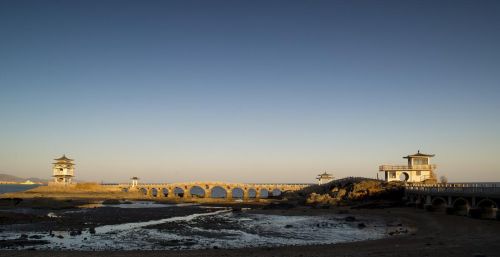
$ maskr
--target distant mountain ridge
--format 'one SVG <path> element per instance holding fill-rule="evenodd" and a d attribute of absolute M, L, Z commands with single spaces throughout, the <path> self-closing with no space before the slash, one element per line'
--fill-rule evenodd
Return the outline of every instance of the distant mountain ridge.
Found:
<path fill-rule="evenodd" d="M 49 181 L 46 179 L 42 179 L 33 177 L 25 178 L 18 177 L 13 175 L 5 174 L 0 174 L 0 181 L 13 182 L 23 182 L 27 180 L 29 180 L 36 183 L 46 183 Z"/>

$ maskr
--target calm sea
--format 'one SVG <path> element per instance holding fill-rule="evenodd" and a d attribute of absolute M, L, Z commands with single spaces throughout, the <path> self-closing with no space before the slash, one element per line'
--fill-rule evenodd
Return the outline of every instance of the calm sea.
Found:
<path fill-rule="evenodd" d="M 38 187 L 39 185 L 23 185 L 5 184 L 0 184 L 0 194 L 12 192 L 16 192 L 23 191 Z"/>

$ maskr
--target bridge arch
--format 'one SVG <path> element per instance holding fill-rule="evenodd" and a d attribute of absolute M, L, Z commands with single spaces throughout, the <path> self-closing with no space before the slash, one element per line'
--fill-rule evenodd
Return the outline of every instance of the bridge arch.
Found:
<path fill-rule="evenodd" d="M 173 195 L 176 197 L 180 197 L 180 198 L 184 197 L 185 193 L 184 189 L 182 187 L 176 186 L 173 190 Z"/>
<path fill-rule="evenodd" d="M 259 198 L 268 198 L 269 196 L 269 190 L 265 188 L 261 188 L 258 193 L 259 193 Z"/>
<path fill-rule="evenodd" d="M 167 197 L 169 196 L 169 192 L 168 188 L 161 188 L 160 193 L 161 196 L 163 197 Z"/>
<path fill-rule="evenodd" d="M 274 188 L 271 192 L 272 197 L 280 197 L 283 193 L 283 191 L 282 190 L 278 188 Z"/>
<path fill-rule="evenodd" d="M 210 198 L 226 198 L 228 197 L 228 193 L 224 187 L 219 185 L 212 187 L 210 191 Z"/>
<path fill-rule="evenodd" d="M 140 188 L 139 190 L 140 194 L 144 195 L 144 196 L 148 195 L 148 189 L 144 188 Z"/>
<path fill-rule="evenodd" d="M 470 208 L 470 205 L 468 200 L 464 198 L 460 197 L 456 199 L 452 202 L 453 213 L 459 215 L 464 216 L 468 215 L 468 212 Z"/>
<path fill-rule="evenodd" d="M 245 194 L 243 189 L 239 187 L 233 187 L 235 188 L 231 189 L 231 194 L 233 198 L 244 198 L 244 194 Z"/>
<path fill-rule="evenodd" d="M 252 198 L 253 199 L 257 197 L 257 190 L 253 188 L 250 188 L 247 190 L 248 198 Z"/>
<path fill-rule="evenodd" d="M 153 197 L 157 197 L 158 195 L 158 189 L 156 188 L 151 188 L 150 191 L 151 196 Z"/>
<path fill-rule="evenodd" d="M 202 187 L 198 185 L 191 186 L 189 190 L 191 197 L 200 198 L 204 198 L 206 196 L 206 192 L 205 191 Z"/>
<path fill-rule="evenodd" d="M 495 219 L 497 214 L 498 208 L 498 204 L 494 201 L 490 199 L 486 198 L 484 199 L 483 199 L 477 203 L 477 208 L 479 209 L 480 213 L 480 218 L 489 219 Z"/>
<path fill-rule="evenodd" d="M 431 202 L 432 208 L 432 210 L 437 211 L 444 211 L 446 208 L 446 200 L 444 198 L 440 197 L 434 197 Z"/>

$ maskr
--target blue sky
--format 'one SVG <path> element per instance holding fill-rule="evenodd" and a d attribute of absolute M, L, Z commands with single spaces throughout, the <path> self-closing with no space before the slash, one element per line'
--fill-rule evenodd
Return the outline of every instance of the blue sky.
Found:
<path fill-rule="evenodd" d="M 78 178 L 86 180 L 123 181 L 134 175 L 149 181 L 217 180 L 252 182 L 312 182 L 317 173 L 328 170 L 338 177 L 353 175 L 375 177 L 380 163 L 404 163 L 402 156 L 419 150 L 436 154 L 439 175 L 447 175 L 450 181 L 500 181 L 500 163 L 498 159 L 500 140 L 500 4 L 496 1 L 109 1 L 0 1 L 0 171 L 25 176 L 49 177 L 51 159 L 65 153 L 76 160 Z"/>

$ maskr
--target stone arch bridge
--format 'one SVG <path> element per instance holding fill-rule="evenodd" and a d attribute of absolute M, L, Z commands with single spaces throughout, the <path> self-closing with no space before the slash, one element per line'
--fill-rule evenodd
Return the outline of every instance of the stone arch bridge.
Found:
<path fill-rule="evenodd" d="M 456 183 L 454 184 L 415 184 L 407 185 L 405 189 L 406 199 L 412 204 L 433 211 L 445 211 L 449 214 L 454 214 L 475 217 L 473 218 L 500 219 L 500 213 L 498 209 L 500 205 L 500 183 L 470 183 L 460 184 Z"/>
<path fill-rule="evenodd" d="M 148 184 L 139 184 L 133 187 L 129 184 L 122 184 L 118 185 L 122 190 L 131 192 L 136 191 L 140 193 L 147 198 L 164 198 L 168 199 L 181 198 L 222 198 L 231 199 L 235 198 L 248 199 L 257 199 L 269 197 L 278 196 L 286 192 L 297 191 L 312 185 L 310 184 L 268 184 L 246 183 L 211 182 L 206 182 L 200 181 L 198 182 L 172 183 Z"/>

